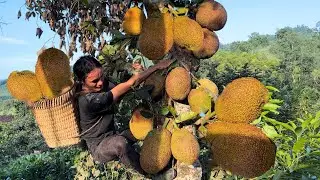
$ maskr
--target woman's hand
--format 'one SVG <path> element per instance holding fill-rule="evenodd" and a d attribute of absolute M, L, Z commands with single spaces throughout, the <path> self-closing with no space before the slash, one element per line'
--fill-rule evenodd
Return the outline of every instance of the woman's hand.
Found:
<path fill-rule="evenodd" d="M 153 66 L 156 67 L 158 69 L 164 69 L 171 65 L 174 61 L 175 60 L 169 59 L 165 59 L 167 60 L 163 60 L 159 61 L 156 65 Z"/>

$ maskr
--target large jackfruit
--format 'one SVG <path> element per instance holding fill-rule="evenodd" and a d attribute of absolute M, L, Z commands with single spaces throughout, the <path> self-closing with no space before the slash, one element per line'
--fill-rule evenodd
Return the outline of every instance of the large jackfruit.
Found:
<path fill-rule="evenodd" d="M 152 85 L 154 88 L 153 87 L 151 95 L 152 97 L 156 97 L 160 95 L 163 90 L 164 89 L 165 77 L 160 74 L 162 73 L 158 71 L 153 73 L 145 80 L 144 86 L 145 85 Z"/>
<path fill-rule="evenodd" d="M 192 89 L 189 94 L 188 97 L 188 102 L 192 111 L 198 113 L 206 113 L 210 108 L 211 110 L 211 98 L 207 92 L 203 89 L 201 88 L 197 88 L 199 89 Z"/>
<path fill-rule="evenodd" d="M 124 16 L 123 24 L 122 24 L 124 32 L 129 35 L 139 35 L 141 32 L 143 22 L 145 18 L 143 11 L 138 7 L 134 6 L 136 7 L 129 8 L 126 12 Z"/>
<path fill-rule="evenodd" d="M 177 67 L 170 71 L 171 72 L 167 75 L 165 83 L 165 88 L 167 93 L 172 99 L 177 100 L 182 100 L 186 98 L 189 93 L 191 89 L 191 79 L 190 75 L 184 68 L 180 67 Z"/>
<path fill-rule="evenodd" d="M 206 78 L 201 78 L 203 79 L 199 79 L 198 82 L 200 84 L 199 88 L 201 88 L 205 90 L 207 92 L 208 92 L 210 97 L 211 97 L 215 102 L 219 94 L 219 92 L 218 88 L 216 84 L 210 80 Z"/>
<path fill-rule="evenodd" d="M 176 159 L 186 164 L 190 165 L 192 164 L 198 159 L 200 151 L 200 147 L 198 142 L 194 135 L 193 135 L 186 129 L 178 129 L 173 132 L 171 140 L 171 150 L 174 157 Z"/>
<path fill-rule="evenodd" d="M 228 84 L 218 98 L 215 104 L 215 109 L 218 119 L 222 121 L 231 122 L 236 122 L 249 123 L 256 119 L 256 118 L 260 116 L 263 105 L 268 101 L 268 91 L 266 87 L 258 80 L 252 77 L 246 77 L 244 78 L 239 78 L 235 80 Z"/>
<path fill-rule="evenodd" d="M 225 26 L 227 19 L 227 13 L 223 5 L 216 1 L 212 0 L 208 0 L 200 4 L 196 14 L 196 20 L 201 26 L 206 28 L 212 31 L 216 31 L 220 30 Z"/>
<path fill-rule="evenodd" d="M 194 51 L 199 51 L 201 48 L 203 43 L 204 35 L 202 28 L 195 20 L 193 20 L 186 16 L 181 16 L 174 18 L 174 24 L 173 28 L 174 36 L 174 43 L 181 47 L 183 47 L 189 50 Z"/>
<path fill-rule="evenodd" d="M 143 110 L 145 109 L 142 108 L 138 108 L 133 112 L 132 117 L 129 123 L 129 127 L 132 134 L 136 139 L 140 140 L 144 140 L 147 135 L 153 128 L 153 118 L 151 114 L 150 113 L 150 117 L 144 117 L 143 115 L 149 113 Z"/>
<path fill-rule="evenodd" d="M 150 17 L 144 21 L 142 28 L 142 31 L 139 37 L 138 42 L 138 47 L 141 53 L 146 57 L 151 60 L 158 60 L 160 59 L 167 54 L 172 47 L 173 45 L 173 18 L 170 13 L 161 13 L 160 17 Z"/>
<path fill-rule="evenodd" d="M 228 170 L 235 175 L 239 175 L 244 177 L 249 178 L 257 177 L 263 175 L 267 171 L 274 165 L 276 153 L 276 147 L 274 143 L 258 128 L 250 124 L 236 123 L 219 122 L 215 122 L 210 124 L 206 125 L 207 129 L 207 138 L 211 143 L 212 153 L 214 161 L 217 165 L 224 169 Z"/>
<path fill-rule="evenodd" d="M 203 28 L 204 37 L 202 46 L 199 51 L 194 51 L 193 54 L 198 58 L 203 59 L 212 57 L 218 50 L 219 48 L 219 41 L 218 37 L 215 32 L 213 32 L 205 28 Z"/>
<path fill-rule="evenodd" d="M 155 174 L 162 170 L 165 166 L 166 167 L 170 159 L 172 154 L 171 151 L 171 133 L 166 129 L 155 129 L 151 131 L 150 131 L 145 139 L 141 148 L 140 157 L 140 164 L 143 170 L 148 173 L 151 174 Z"/>
<path fill-rule="evenodd" d="M 41 89 L 44 96 L 49 99 L 56 97 L 70 90 L 73 84 L 71 73 L 70 63 L 67 55 L 62 51 L 58 49 L 54 48 L 50 48 L 43 51 L 38 57 L 35 69 L 35 73 L 38 80 L 40 84 Z"/>
<path fill-rule="evenodd" d="M 41 90 L 40 85 L 35 75 L 32 71 L 25 70 L 25 71 L 18 72 L 20 71 L 15 71 L 11 72 L 8 78 L 7 83 L 7 87 L 10 94 L 15 98 L 19 100 L 26 101 L 36 102 L 42 98 L 42 94 Z"/>

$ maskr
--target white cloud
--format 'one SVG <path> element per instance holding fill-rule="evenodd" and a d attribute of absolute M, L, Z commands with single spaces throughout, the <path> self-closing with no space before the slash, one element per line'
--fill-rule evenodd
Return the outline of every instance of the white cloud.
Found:
<path fill-rule="evenodd" d="M 28 43 L 23 40 L 21 40 L 11 37 L 0 36 L 0 44 L 9 44 L 20 45 L 24 45 Z"/>

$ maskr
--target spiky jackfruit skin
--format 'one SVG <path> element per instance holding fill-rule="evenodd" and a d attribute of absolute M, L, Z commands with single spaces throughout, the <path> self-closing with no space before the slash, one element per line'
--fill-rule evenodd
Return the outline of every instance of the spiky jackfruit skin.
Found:
<path fill-rule="evenodd" d="M 123 24 L 122 24 L 124 32 L 129 35 L 139 35 L 141 32 L 143 22 L 145 18 L 143 11 L 138 7 L 132 7 L 127 10 L 124 16 Z"/>
<path fill-rule="evenodd" d="M 156 97 L 160 95 L 164 88 L 165 81 L 165 77 L 160 74 L 162 73 L 158 72 L 155 72 L 151 74 L 146 80 L 144 84 L 146 85 L 150 85 L 154 86 L 154 87 L 151 94 L 152 97 Z"/>
<path fill-rule="evenodd" d="M 129 127 L 132 134 L 136 139 L 140 140 L 144 140 L 147 135 L 153 128 L 153 118 L 144 117 L 140 112 L 144 110 L 143 108 L 138 108 L 133 112 L 131 120 L 129 122 Z"/>
<path fill-rule="evenodd" d="M 216 1 L 212 0 L 208 0 L 200 4 L 196 14 L 196 20 L 201 26 L 206 28 L 212 31 L 217 31 L 222 29 L 225 25 L 227 21 L 227 13 L 223 5 Z"/>
<path fill-rule="evenodd" d="M 219 120 L 228 122 L 249 123 L 256 119 L 261 113 L 262 108 L 264 104 L 268 102 L 268 91 L 266 87 L 258 80 L 252 77 L 246 77 L 242 78 L 239 78 L 235 80 L 228 84 L 218 98 L 215 104 L 215 109 L 217 116 Z"/>
<path fill-rule="evenodd" d="M 36 77 L 34 72 L 26 70 L 25 71 L 18 72 L 20 71 L 15 71 L 11 72 L 8 78 L 7 83 L 7 87 L 10 94 L 15 98 L 19 100 L 26 101 L 36 102 L 42 98 L 42 94 L 41 90 L 40 85 Z"/>
<path fill-rule="evenodd" d="M 150 17 L 144 21 L 142 28 L 142 30 L 138 40 L 138 47 L 141 53 L 146 57 L 151 60 L 158 60 L 160 59 L 169 52 L 173 45 L 173 18 L 170 13 L 161 13 L 160 17 Z"/>
<path fill-rule="evenodd" d="M 206 78 L 201 78 L 203 79 L 199 79 L 198 82 L 200 84 L 199 88 L 201 88 L 205 90 L 205 91 L 209 93 L 210 96 L 215 102 L 219 94 L 219 92 L 218 88 L 216 84 L 210 80 Z"/>
<path fill-rule="evenodd" d="M 274 143 L 258 128 L 250 124 L 236 123 L 218 122 L 214 122 L 206 126 L 208 130 L 207 134 L 207 138 L 210 139 L 214 162 L 219 166 L 224 169 L 229 170 L 233 174 L 242 176 L 246 178 L 250 178 L 257 177 L 262 175 L 266 172 L 274 165 L 275 161 L 276 151 L 276 147 Z"/>
<path fill-rule="evenodd" d="M 194 56 L 195 56 L 198 58 L 203 59 L 212 57 L 218 50 L 219 48 L 219 41 L 218 37 L 215 32 L 213 32 L 205 28 L 203 28 L 204 37 L 202 47 L 201 46 L 200 50 L 196 51 L 193 52 Z"/>
<path fill-rule="evenodd" d="M 171 150 L 174 157 L 176 159 L 186 164 L 190 165 L 192 164 L 198 159 L 200 151 L 200 147 L 198 142 L 196 138 L 186 129 L 178 129 L 173 132 L 171 140 Z"/>
<path fill-rule="evenodd" d="M 188 95 L 188 102 L 192 111 L 198 113 L 206 113 L 210 108 L 211 110 L 211 98 L 207 92 L 203 89 L 201 88 L 197 88 L 199 89 L 192 89 Z"/>
<path fill-rule="evenodd" d="M 181 47 L 185 48 L 192 51 L 199 51 L 201 48 L 203 43 L 204 35 L 202 28 L 195 20 L 193 20 L 186 16 L 180 16 L 175 18 L 174 19 L 174 24 L 173 28 L 174 36 L 174 43 Z"/>
<path fill-rule="evenodd" d="M 38 57 L 35 69 L 35 73 L 38 80 L 40 84 L 41 90 L 43 94 L 47 99 L 51 99 L 60 95 L 66 92 L 71 88 L 73 84 L 71 71 L 68 56 L 62 51 L 58 49 L 54 48 L 50 48 L 43 51 Z"/>
<path fill-rule="evenodd" d="M 162 170 L 165 166 L 166 167 L 170 159 L 172 154 L 171 151 L 171 133 L 166 129 L 155 129 L 151 131 L 150 131 L 145 139 L 141 148 L 140 157 L 140 164 L 143 170 L 148 173 L 151 174 L 155 174 Z"/>
<path fill-rule="evenodd" d="M 165 84 L 165 88 L 167 93 L 172 99 L 177 100 L 182 100 L 186 98 L 189 93 L 191 89 L 191 79 L 190 74 L 183 68 L 181 67 L 177 67 L 172 70 L 169 73 L 166 78 Z"/>

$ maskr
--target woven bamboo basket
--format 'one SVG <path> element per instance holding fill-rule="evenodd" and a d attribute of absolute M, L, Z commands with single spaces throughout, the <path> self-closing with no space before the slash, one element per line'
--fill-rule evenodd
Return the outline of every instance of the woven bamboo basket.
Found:
<path fill-rule="evenodd" d="M 68 92 L 57 97 L 49 100 L 42 100 L 35 103 L 32 107 L 34 116 L 40 130 L 48 146 L 52 148 L 59 147 L 67 146 L 77 144 L 81 141 L 79 136 L 80 132 L 78 122 L 78 117 L 76 105 L 77 105 L 74 96 L 75 92 L 75 88 L 71 88 Z"/>

